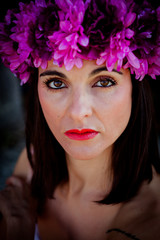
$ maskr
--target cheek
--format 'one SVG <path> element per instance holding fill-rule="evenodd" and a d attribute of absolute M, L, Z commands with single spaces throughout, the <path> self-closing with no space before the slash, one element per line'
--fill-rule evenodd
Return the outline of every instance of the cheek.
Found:
<path fill-rule="evenodd" d="M 130 89 L 127 89 L 130 91 L 125 91 L 125 89 L 119 89 L 119 91 L 116 91 L 105 104 L 106 106 L 105 108 L 101 110 L 103 112 L 103 116 L 102 116 L 105 127 L 106 130 L 110 137 L 111 138 L 113 138 L 113 142 L 120 136 L 127 126 L 130 118 L 132 105 L 132 94 Z"/>
<path fill-rule="evenodd" d="M 45 118 L 48 125 L 51 130 L 52 131 L 58 127 L 58 125 L 61 113 L 61 108 L 59 107 L 57 102 L 56 99 L 53 99 L 52 95 L 47 92 L 40 89 L 39 90 L 38 92 L 40 104 Z"/>
<path fill-rule="evenodd" d="M 113 123 L 115 127 L 116 127 L 118 132 L 120 132 L 120 134 L 124 131 L 128 124 L 130 118 L 131 112 L 131 99 L 125 100 L 127 99 L 120 99 L 122 100 L 118 103 L 119 104 L 115 106 L 115 110 L 113 112 L 113 119 L 114 119 Z"/>

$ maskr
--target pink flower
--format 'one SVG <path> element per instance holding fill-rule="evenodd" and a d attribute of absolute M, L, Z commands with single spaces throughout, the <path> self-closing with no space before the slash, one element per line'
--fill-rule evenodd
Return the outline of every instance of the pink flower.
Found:
<path fill-rule="evenodd" d="M 61 12 L 59 13 L 60 23 L 60 30 L 53 33 L 54 34 L 48 37 L 50 41 L 50 45 L 54 50 L 53 58 L 58 64 L 60 66 L 64 64 L 67 70 L 70 70 L 75 65 L 80 68 L 82 65 L 82 61 L 79 57 L 81 52 L 80 46 L 86 47 L 89 43 L 89 39 L 84 33 L 84 29 L 81 24 L 82 24 L 85 11 L 85 5 L 83 1 L 78 1 L 78 0 L 73 3 L 69 1 L 68 0 L 68 4 L 69 10 L 66 11 L 65 14 Z M 60 2 L 60 7 L 61 6 L 62 2 Z"/>
<path fill-rule="evenodd" d="M 117 70 L 119 71 L 123 64 L 123 59 L 129 54 L 130 50 L 129 46 L 130 46 L 130 39 L 133 37 L 134 33 L 131 29 L 128 28 L 123 30 L 122 31 L 117 33 L 115 36 L 111 36 L 110 41 L 110 46 L 109 48 L 108 46 L 104 52 L 100 54 L 100 58 L 97 59 L 97 64 L 99 65 L 105 62 L 106 62 L 106 66 L 109 71 L 113 71 L 111 70 L 113 69 L 115 64 L 117 63 Z"/>
<path fill-rule="evenodd" d="M 131 74 L 135 74 L 135 78 L 139 80 L 139 81 L 143 80 L 143 79 L 148 72 L 148 61 L 145 59 L 139 59 L 133 56 L 133 53 L 131 53 L 132 57 L 134 58 L 133 62 L 131 60 L 127 63 L 125 64 L 123 68 L 126 69 L 126 68 L 130 68 Z M 137 59 L 137 65 L 134 61 L 135 60 Z M 134 62 L 134 65 L 133 63 Z"/>

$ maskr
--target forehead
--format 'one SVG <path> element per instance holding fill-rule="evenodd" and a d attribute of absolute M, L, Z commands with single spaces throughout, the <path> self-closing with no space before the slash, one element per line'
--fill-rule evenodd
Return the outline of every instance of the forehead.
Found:
<path fill-rule="evenodd" d="M 40 74 L 46 70 L 55 70 L 61 72 L 63 72 L 66 76 L 70 76 L 77 74 L 81 74 L 86 75 L 84 74 L 89 75 L 87 74 L 91 72 L 98 67 L 98 64 L 97 66 L 96 61 L 90 60 L 83 60 L 83 66 L 81 68 L 77 68 L 75 65 L 70 71 L 67 71 L 64 65 L 61 67 L 58 66 L 52 63 L 54 62 L 52 60 L 48 62 L 48 67 L 44 70 L 41 68 L 39 68 L 39 74 Z"/>
<path fill-rule="evenodd" d="M 83 60 L 83 65 L 81 68 L 77 68 L 75 65 L 71 70 L 67 71 L 64 65 L 61 67 L 58 66 L 52 63 L 54 62 L 52 60 L 48 62 L 48 66 L 45 70 L 41 68 L 39 68 L 39 75 L 47 71 L 55 71 L 63 73 L 67 78 L 78 77 L 83 77 L 81 76 L 88 78 L 88 76 L 92 76 L 92 74 L 97 74 L 100 72 L 105 71 L 107 72 L 106 66 L 105 64 L 99 65 L 97 65 L 95 60 Z M 130 73 L 128 69 L 121 69 L 118 75 L 121 75 L 122 77 L 127 74 L 127 75 L 129 74 L 130 76 Z M 116 64 L 115 67 L 113 70 L 112 74 L 117 74 L 116 68 Z M 99 70 L 101 71 L 96 71 Z"/>

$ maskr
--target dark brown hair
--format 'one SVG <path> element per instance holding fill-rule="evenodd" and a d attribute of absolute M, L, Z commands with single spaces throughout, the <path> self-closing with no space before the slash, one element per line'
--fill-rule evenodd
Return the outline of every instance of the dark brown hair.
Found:
<path fill-rule="evenodd" d="M 152 165 L 159 174 L 160 172 L 160 165 L 156 132 L 154 126 L 152 98 L 147 80 L 146 79 L 141 82 L 137 81 L 132 75 L 132 83 L 133 87 L 132 98 L 132 110 L 130 120 L 126 129 L 114 144 L 112 155 L 112 164 L 113 182 L 111 192 L 99 203 L 108 204 L 119 203 L 130 199 L 135 195 L 144 180 L 151 181 L 152 179 Z M 32 194 L 40 201 L 45 201 L 46 198 L 53 198 L 53 193 L 58 184 L 68 179 L 68 174 L 64 150 L 54 137 L 47 124 L 45 119 L 39 102 L 37 89 L 38 75 L 36 71 L 34 78 L 30 84 L 26 129 L 26 140 L 28 156 L 29 159 L 34 171 L 32 182 Z M 34 148 L 34 160 L 31 154 L 31 144 Z"/>

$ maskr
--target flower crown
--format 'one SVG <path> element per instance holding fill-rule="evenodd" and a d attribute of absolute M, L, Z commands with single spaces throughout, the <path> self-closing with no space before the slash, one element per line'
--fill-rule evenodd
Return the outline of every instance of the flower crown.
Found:
<path fill-rule="evenodd" d="M 116 62 L 118 71 L 121 67 L 130 68 L 131 74 L 135 74 L 136 79 L 142 80 L 146 74 L 155 79 L 160 73 L 160 7 L 153 6 L 145 0 L 139 4 L 131 0 L 54 0 L 56 1 L 35 0 L 35 2 L 31 2 L 27 4 L 19 3 L 19 9 L 8 10 L 3 23 L 0 23 L 0 54 L 2 61 L 17 77 L 21 79 L 21 84 L 26 83 L 29 79 L 35 68 L 41 67 L 46 70 L 48 61 L 53 59 L 53 63 L 59 66 L 64 65 L 68 71 L 75 65 L 80 69 L 83 64 L 83 59 L 90 60 L 96 60 L 97 65 L 106 64 L 107 70 L 111 72 Z"/>

